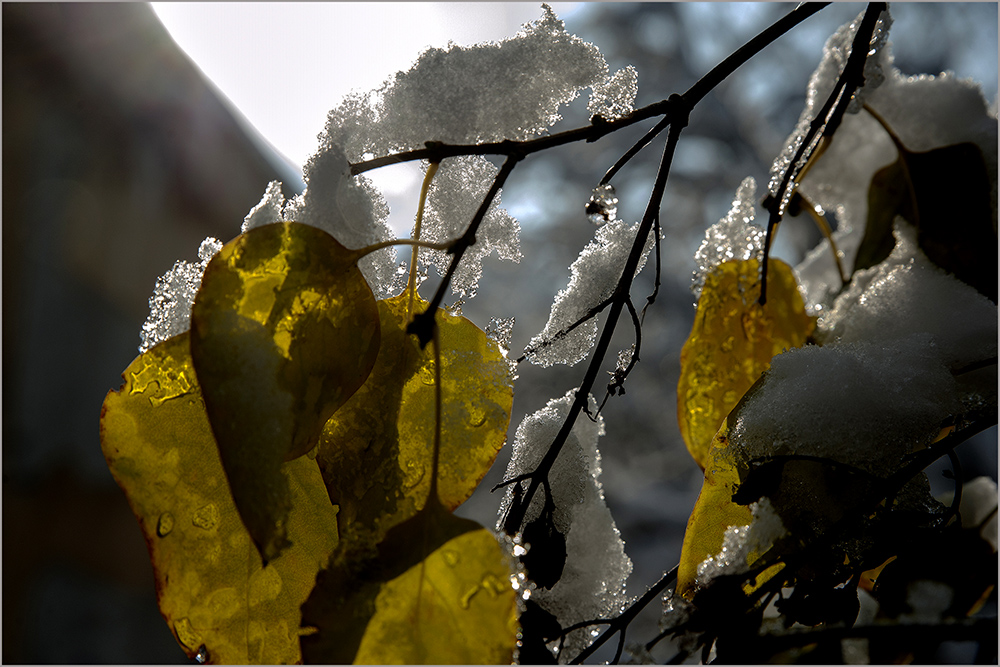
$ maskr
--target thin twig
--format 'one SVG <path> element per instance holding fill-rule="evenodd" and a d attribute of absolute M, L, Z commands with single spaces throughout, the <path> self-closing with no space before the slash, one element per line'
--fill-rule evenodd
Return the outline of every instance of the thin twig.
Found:
<path fill-rule="evenodd" d="M 513 153 L 507 158 L 498 172 L 488 192 L 465 232 L 449 246 L 448 252 L 452 254 L 452 260 L 428 307 L 411 321 L 407 328 L 407 333 L 416 335 L 422 349 L 432 339 L 434 324 L 434 317 L 455 272 L 466 250 L 475 243 L 475 237 L 479 227 L 497 194 L 522 156 Z"/>
<path fill-rule="evenodd" d="M 782 217 L 785 197 L 804 165 L 800 168 L 807 151 L 815 150 L 817 137 L 822 129 L 824 137 L 831 138 L 832 132 L 838 125 L 855 90 L 864 84 L 863 71 L 873 33 L 880 15 L 886 8 L 885 3 L 870 3 L 852 42 L 851 53 L 837 82 L 823 106 L 813 119 L 794 156 L 787 166 L 770 206 L 761 266 L 761 293 L 759 299 L 761 305 L 766 304 L 767 267 L 774 230 Z"/>
<path fill-rule="evenodd" d="M 670 118 L 667 116 L 662 119 L 652 128 L 624 154 L 615 163 L 605 174 L 598 185 L 606 185 L 616 174 L 622 168 L 644 148 L 670 124 Z"/>
<path fill-rule="evenodd" d="M 676 580 L 678 569 L 676 565 L 673 569 L 663 575 L 660 580 L 649 589 L 636 601 L 611 622 L 610 627 L 576 657 L 569 664 L 580 664 L 607 642 L 614 633 L 625 628 L 638 614 L 645 607 L 672 583 Z"/>

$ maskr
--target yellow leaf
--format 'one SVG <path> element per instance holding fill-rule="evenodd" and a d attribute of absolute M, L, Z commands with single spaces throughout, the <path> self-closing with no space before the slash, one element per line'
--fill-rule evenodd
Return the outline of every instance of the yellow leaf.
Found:
<path fill-rule="evenodd" d="M 431 345 L 421 350 L 414 336 L 407 334 L 409 293 L 378 302 L 383 337 L 378 358 L 366 384 L 326 423 L 317 457 L 333 502 L 340 505 L 342 536 L 353 526 L 368 533 L 366 539 L 376 544 L 390 527 L 414 515 L 427 499 L 430 486 L 435 423 L 434 357 Z M 471 495 L 501 449 L 509 422 L 513 394 L 507 363 L 496 344 L 469 320 L 440 310 L 437 314 L 441 352 L 442 401 L 443 407 L 438 486 L 438 496 L 445 509 L 454 509 Z M 428 303 L 416 296 L 414 312 L 423 311 Z"/>
<path fill-rule="evenodd" d="M 767 305 L 761 306 L 757 301 L 760 295 L 759 260 L 751 259 L 723 262 L 707 276 L 698 304 L 694 325 L 681 353 L 681 371 L 678 387 L 678 419 L 682 435 L 692 456 L 701 468 L 706 468 L 712 443 L 725 418 L 747 390 L 770 365 L 771 358 L 786 349 L 802 346 L 815 327 L 815 320 L 804 312 L 804 304 L 791 268 L 779 260 L 769 260 Z"/>
<path fill-rule="evenodd" d="M 286 463 L 281 471 L 287 477 L 292 508 L 287 519 L 287 532 L 292 545 L 263 569 L 233 502 L 208 421 L 189 352 L 188 333 L 168 339 L 138 357 L 123 373 L 124 385 L 106 396 L 101 419 L 102 448 L 113 476 L 125 492 L 142 529 L 154 567 L 159 609 L 187 654 L 193 658 L 204 644 L 210 661 L 218 663 L 291 663 L 300 661 L 299 640 L 300 608 L 313 586 L 316 573 L 325 564 L 337 543 L 336 508 L 331 505 L 315 462 L 305 457 Z"/>
<path fill-rule="evenodd" d="M 516 594 L 511 585 L 507 558 L 493 534 L 472 521 L 454 516 L 433 501 L 415 515 L 392 529 L 378 548 L 377 555 L 361 563 L 348 557 L 338 558 L 318 576 L 316 589 L 303 607 L 303 625 L 317 630 L 302 637 L 302 653 L 307 662 L 373 664 L 510 664 L 518 632 Z"/>
<path fill-rule="evenodd" d="M 280 465 L 307 452 L 315 445 L 324 423 L 365 381 L 379 351 L 378 311 L 371 291 L 356 265 L 357 253 L 347 250 L 323 230 L 297 223 L 278 223 L 255 228 L 226 244 L 207 266 L 192 311 L 191 352 L 212 427 L 237 507 L 265 562 L 275 557 L 286 544 L 285 521 L 292 504 Z"/>
<path fill-rule="evenodd" d="M 678 417 L 681 431 L 691 455 L 705 472 L 703 486 L 687 525 L 678 572 L 678 592 L 687 597 L 693 596 L 698 564 L 720 552 L 726 530 L 732 526 L 748 525 L 752 519 L 749 507 L 733 503 L 732 497 L 741 482 L 736 464 L 726 452 L 728 432 L 726 418 L 744 395 L 770 365 L 771 359 L 785 350 L 803 345 L 815 326 L 815 319 L 807 315 L 791 268 L 779 260 L 770 260 L 767 304 L 760 306 L 759 260 L 731 260 L 718 266 L 707 276 L 698 305 L 694 326 L 681 352 L 681 372 L 678 388 Z"/>

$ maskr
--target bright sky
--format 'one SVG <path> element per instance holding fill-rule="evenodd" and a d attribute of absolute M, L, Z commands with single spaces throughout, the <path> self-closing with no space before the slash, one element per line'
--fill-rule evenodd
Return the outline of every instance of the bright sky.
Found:
<path fill-rule="evenodd" d="M 450 39 L 462 46 L 514 35 L 522 24 L 541 17 L 540 2 L 494 3 L 313 3 L 195 3 L 153 3 L 152 7 L 178 44 L 271 144 L 299 167 L 316 148 L 316 135 L 322 130 L 327 112 L 351 89 L 373 89 L 398 70 L 407 69 L 421 51 L 430 46 L 445 47 Z M 551 3 L 555 12 L 564 19 L 571 15 L 576 3 Z"/>
<path fill-rule="evenodd" d="M 351 89 L 373 90 L 396 71 L 408 69 L 426 47 L 445 47 L 450 40 L 462 46 L 514 36 L 523 24 L 542 17 L 541 2 L 447 2 L 443 3 L 387 2 L 354 3 L 344 2 L 267 3 L 259 2 L 153 2 L 154 11 L 175 40 L 205 74 L 267 141 L 299 168 L 315 150 L 328 113 Z M 408 233 L 421 179 L 419 168 L 411 163 L 370 172 L 369 176 L 388 201 L 391 211 L 389 223 L 402 236 Z M 566 21 L 581 3 L 550 2 L 555 13 Z"/>

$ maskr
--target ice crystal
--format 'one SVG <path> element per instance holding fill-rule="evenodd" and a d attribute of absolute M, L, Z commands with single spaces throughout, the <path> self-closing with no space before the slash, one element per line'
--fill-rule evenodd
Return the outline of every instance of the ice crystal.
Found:
<path fill-rule="evenodd" d="M 616 194 L 615 188 L 611 184 L 598 185 L 593 191 L 585 209 L 589 220 L 594 224 L 599 226 L 616 219 L 617 215 L 617 207 L 619 200 Z"/>

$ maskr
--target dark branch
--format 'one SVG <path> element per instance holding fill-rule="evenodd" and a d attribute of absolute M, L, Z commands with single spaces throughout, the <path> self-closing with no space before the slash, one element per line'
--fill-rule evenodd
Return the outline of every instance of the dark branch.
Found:
<path fill-rule="evenodd" d="M 794 156 L 786 168 L 777 191 L 770 202 L 761 269 L 761 293 L 759 299 L 761 305 L 766 304 L 767 268 L 773 234 L 781 219 L 787 193 L 808 160 L 806 153 L 811 153 L 816 147 L 816 140 L 821 130 L 826 140 L 832 139 L 832 132 L 839 124 L 855 91 L 864 83 L 863 72 L 872 36 L 879 17 L 886 8 L 885 3 L 870 3 L 852 42 L 851 53 L 837 82 L 823 106 L 813 119 Z"/>

